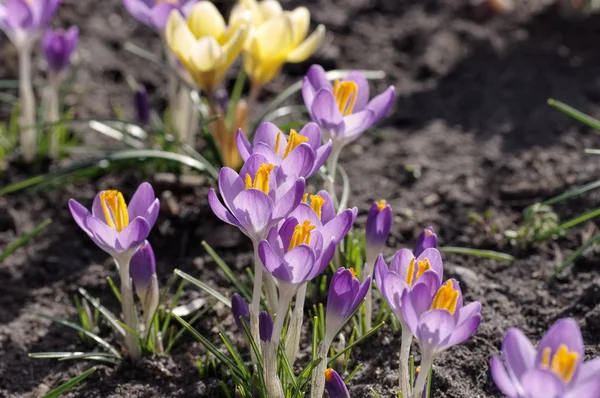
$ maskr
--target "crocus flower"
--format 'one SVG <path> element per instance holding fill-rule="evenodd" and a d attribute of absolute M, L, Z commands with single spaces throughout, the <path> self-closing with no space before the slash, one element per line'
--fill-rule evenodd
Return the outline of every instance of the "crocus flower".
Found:
<path fill-rule="evenodd" d="M 147 237 L 157 218 L 159 210 L 159 201 L 155 196 L 152 186 L 147 183 L 142 183 L 135 192 L 129 204 L 126 204 L 122 194 L 117 190 L 100 191 L 94 199 L 91 212 L 74 199 L 69 199 L 69 208 L 74 219 L 79 226 L 93 241 L 97 245 L 121 264 L 129 263 L 131 258 Z"/>
<path fill-rule="evenodd" d="M 174 52 L 185 67 L 193 80 L 202 90 L 206 91 L 209 97 L 213 94 L 221 82 L 230 66 L 240 53 L 246 37 L 247 27 L 250 17 L 245 13 L 232 14 L 227 27 L 222 16 L 214 5 L 208 1 L 201 1 L 193 6 L 186 21 L 180 13 L 174 12 L 170 14 L 165 31 L 166 41 L 170 49 Z"/>
<path fill-rule="evenodd" d="M 259 314 L 259 333 L 261 341 L 270 341 L 272 337 L 273 329 L 273 321 L 270 315 L 265 311 L 264 311 Z"/>
<path fill-rule="evenodd" d="M 329 346 L 338 332 L 356 310 L 365 297 L 372 281 L 369 275 L 361 285 L 353 269 L 347 269 L 342 267 L 337 270 L 332 277 L 330 284 L 327 298 L 326 317 L 326 333 L 325 338 L 326 346 Z"/>
<path fill-rule="evenodd" d="M 392 224 L 392 210 L 390 205 L 385 200 L 381 200 L 372 204 L 368 214 L 366 225 L 366 262 L 369 264 L 373 264 L 378 255 L 382 252 L 390 232 Z"/>
<path fill-rule="evenodd" d="M 191 12 L 191 8 L 200 0 L 123 0 L 123 4 L 134 19 L 160 32 L 164 31 L 169 16 L 174 9 L 186 16 Z"/>
<path fill-rule="evenodd" d="M 318 65 L 312 65 L 303 80 L 302 93 L 304 101 L 312 120 L 322 128 L 325 139 L 332 138 L 334 151 L 357 139 L 362 133 L 382 119 L 390 109 L 393 103 L 395 95 L 395 89 L 392 85 L 382 93 L 369 100 L 369 89 L 368 82 L 364 75 L 357 71 L 353 71 L 344 79 L 336 81 L 332 84 L 326 77 L 324 69 Z"/>
<path fill-rule="evenodd" d="M 240 2 L 234 11 L 234 15 L 243 10 L 251 11 L 253 25 L 244 46 L 244 67 L 254 87 L 261 88 L 276 77 L 285 62 L 296 63 L 305 61 L 322 45 L 325 35 L 325 29 L 324 25 L 319 25 L 313 33 L 307 37 L 310 21 L 310 11 L 305 7 L 299 7 L 291 11 L 283 11 L 280 6 L 271 1 L 263 2 L 259 6 L 255 0 L 246 0 Z"/>
<path fill-rule="evenodd" d="M 556 321 L 542 339 L 537 349 L 532 344 L 520 329 L 514 328 L 509 329 L 505 334 L 502 344 L 503 362 L 497 354 L 492 357 L 490 366 L 492 378 L 499 389 L 509 398 L 581 398 L 585 397 L 596 398 L 600 397 L 600 357 L 584 362 L 584 342 L 579 327 L 573 319 L 566 318 Z"/>
<path fill-rule="evenodd" d="M 238 293 L 233 293 L 231 300 L 231 305 L 233 317 L 236 324 L 240 330 L 244 329 L 242 324 L 242 320 L 249 329 L 250 324 L 249 317 L 250 317 L 249 310 L 249 306 L 247 302 Z"/>
<path fill-rule="evenodd" d="M 153 279 L 156 279 L 156 263 L 154 253 L 152 247 L 146 239 L 132 257 L 130 265 L 130 275 L 134 283 L 137 295 L 142 303 L 144 302 L 146 297 L 149 292 Z"/>
<path fill-rule="evenodd" d="M 134 95 L 134 107 L 136 114 L 136 118 L 137 122 L 143 125 L 147 125 L 150 121 L 150 116 L 151 110 L 147 91 L 144 86 L 140 86 Z"/>
<path fill-rule="evenodd" d="M 65 31 L 61 29 L 57 30 L 47 29 L 42 40 L 42 50 L 50 70 L 55 74 L 64 70 L 70 65 L 72 54 L 78 43 L 79 37 L 79 32 L 78 27 L 74 26 Z"/>
<path fill-rule="evenodd" d="M 438 240 L 437 236 L 434 231 L 433 227 L 429 226 L 422 231 L 418 237 L 415 244 L 413 251 L 414 256 L 418 256 L 425 250 L 429 248 L 437 248 Z"/>
<path fill-rule="evenodd" d="M 276 125 L 267 122 L 260 125 L 255 133 L 252 145 L 240 129 L 237 135 L 237 146 L 242 159 L 245 160 L 254 153 L 263 154 L 273 165 L 280 165 L 286 175 L 296 175 L 307 178 L 317 172 L 330 155 L 332 145 L 330 141 L 325 144 L 321 145 L 321 133 L 319 127 L 313 123 L 309 123 L 302 128 L 299 133 L 292 129 L 288 138 L 283 134 Z"/>
<path fill-rule="evenodd" d="M 339 374 L 335 370 L 331 368 L 327 368 L 325 371 L 325 386 L 330 398 L 350 398 L 350 395 L 343 380 Z"/>
<path fill-rule="evenodd" d="M 4 2 L 0 2 L 0 27 L 7 35 L 16 47 L 31 46 L 35 40 L 37 40 L 44 30 L 49 24 L 61 1 L 62 0 L 8 0 Z"/>
<path fill-rule="evenodd" d="M 259 154 L 255 154 L 248 158 L 239 174 L 232 169 L 225 167 L 221 169 L 218 180 L 219 188 L 224 205 L 219 200 L 214 189 L 210 190 L 208 196 L 209 204 L 215 215 L 223 221 L 236 226 L 256 243 L 265 237 L 271 227 L 284 218 L 300 203 L 305 189 L 305 183 L 303 178 L 279 178 L 279 168 L 275 168 L 265 157 Z"/>

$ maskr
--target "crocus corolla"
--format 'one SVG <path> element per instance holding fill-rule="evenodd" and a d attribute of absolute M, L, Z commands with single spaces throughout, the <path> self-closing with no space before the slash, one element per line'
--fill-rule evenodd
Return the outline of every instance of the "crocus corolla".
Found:
<path fill-rule="evenodd" d="M 237 145 L 239 153 L 244 161 L 255 153 L 261 154 L 267 158 L 271 164 L 280 166 L 285 175 L 296 175 L 307 178 L 315 174 L 325 162 L 330 154 L 332 145 L 331 141 L 321 145 L 321 134 L 320 129 L 315 123 L 308 123 L 298 132 L 292 129 L 287 138 L 276 125 L 267 122 L 262 124 L 257 128 L 252 145 L 240 129 L 237 134 Z"/>
<path fill-rule="evenodd" d="M 209 205 L 216 216 L 225 222 L 236 226 L 256 244 L 266 236 L 270 228 L 289 214 L 301 201 L 305 187 L 304 178 L 280 178 L 279 169 L 268 162 L 266 158 L 258 153 L 250 156 L 238 174 L 233 169 L 225 167 L 220 170 L 218 181 L 219 189 L 224 206 L 219 199 L 214 189 L 210 190 L 208 196 Z"/>
<path fill-rule="evenodd" d="M 228 69 L 241 51 L 246 37 L 247 27 L 250 18 L 248 14 L 240 13 L 232 14 L 228 26 L 216 7 L 209 1 L 201 1 L 193 6 L 186 20 L 178 11 L 170 14 L 165 30 L 166 41 L 169 47 L 177 56 L 189 73 L 193 81 L 211 97 L 223 79 Z"/>
<path fill-rule="evenodd" d="M 78 43 L 79 37 L 79 32 L 78 27 L 74 26 L 65 31 L 61 29 L 55 30 L 48 29 L 44 34 L 42 41 L 42 47 L 43 53 L 49 68 L 54 73 L 58 73 L 66 69 L 71 64 L 71 57 Z"/>
<path fill-rule="evenodd" d="M 162 33 L 165 28 L 169 16 L 174 9 L 185 16 L 189 15 L 191 8 L 200 0 L 123 0 L 123 4 L 134 19 Z"/>
<path fill-rule="evenodd" d="M 154 279 L 156 279 L 156 265 L 155 256 L 152 247 L 148 241 L 146 240 L 139 248 L 132 258 L 130 264 L 130 275 L 135 286 L 136 292 L 142 303 L 144 303 L 149 292 Z"/>
<path fill-rule="evenodd" d="M 429 248 L 437 248 L 438 240 L 437 236 L 434 231 L 433 227 L 429 226 L 424 229 L 419 235 L 416 241 L 413 251 L 414 256 L 418 256 L 425 250 Z"/>
<path fill-rule="evenodd" d="M 353 269 L 347 269 L 342 267 L 337 270 L 332 277 L 330 284 L 327 298 L 326 317 L 326 332 L 324 342 L 327 347 L 330 345 L 334 338 L 350 317 L 354 313 L 365 297 L 369 289 L 371 283 L 371 279 L 369 275 L 362 284 L 358 279 Z"/>
<path fill-rule="evenodd" d="M 24 46 L 31 46 L 40 36 L 45 29 L 49 24 L 62 0 L 8 0 L 4 2 L 0 2 L 0 27 L 7 35 L 14 45 L 20 48 Z"/>
<path fill-rule="evenodd" d="M 374 263 L 378 255 L 382 252 L 390 232 L 392 224 L 392 210 L 390 205 L 384 200 L 380 200 L 380 201 L 373 203 L 369 211 L 366 224 L 366 262 L 372 266 Z"/>
<path fill-rule="evenodd" d="M 347 75 L 344 79 L 336 81 L 332 84 L 326 77 L 324 69 L 319 65 L 312 65 L 303 80 L 302 93 L 305 104 L 312 120 L 321 127 L 325 139 L 332 138 L 334 151 L 338 151 L 349 143 L 357 139 L 362 133 L 382 119 L 389 112 L 395 97 L 395 89 L 392 85 L 382 93 L 369 100 L 369 86 L 366 77 L 358 71 L 354 71 Z"/>
<path fill-rule="evenodd" d="M 142 183 L 135 192 L 128 206 L 120 192 L 115 190 L 100 191 L 96 196 L 93 203 L 91 212 L 74 199 L 69 199 L 69 208 L 74 219 L 79 226 L 92 240 L 95 244 L 115 259 L 120 264 L 129 263 L 130 259 L 147 237 L 157 218 L 159 210 L 159 202 L 154 193 L 152 186 L 147 183 Z"/>
<path fill-rule="evenodd" d="M 244 322 L 249 329 L 250 325 L 249 319 L 250 317 L 249 310 L 249 306 L 242 296 L 237 293 L 233 293 L 231 300 L 231 307 L 234 320 L 239 329 L 244 330 L 242 322 Z"/>
<path fill-rule="evenodd" d="M 259 335 L 261 340 L 265 342 L 271 340 L 274 326 L 273 321 L 270 315 L 265 311 L 264 311 L 259 314 Z"/>
<path fill-rule="evenodd" d="M 578 325 L 573 319 L 565 318 L 557 321 L 547 332 L 536 349 L 520 329 L 512 328 L 507 331 L 502 342 L 502 351 L 504 362 L 497 354 L 492 357 L 490 367 L 492 377 L 497 387 L 509 398 L 600 398 L 600 357 L 584 362 L 584 345 L 582 335 Z"/>
<path fill-rule="evenodd" d="M 332 368 L 327 368 L 325 371 L 325 386 L 330 398 L 350 398 L 350 395 L 344 382 L 340 375 Z"/>

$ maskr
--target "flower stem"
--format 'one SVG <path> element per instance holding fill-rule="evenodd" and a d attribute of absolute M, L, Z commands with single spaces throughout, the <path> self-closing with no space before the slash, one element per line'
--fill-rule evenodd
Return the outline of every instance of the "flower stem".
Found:
<path fill-rule="evenodd" d="M 401 344 L 400 351 L 399 376 L 400 390 L 403 397 L 410 397 L 411 391 L 410 379 L 409 374 L 409 362 L 410 350 L 413 336 L 406 326 L 402 326 Z"/>
<path fill-rule="evenodd" d="M 289 305 L 291 301 L 292 296 L 289 294 L 282 294 L 278 305 L 274 323 L 271 341 L 278 345 L 280 340 L 284 322 L 287 314 Z"/>
<path fill-rule="evenodd" d="M 48 148 L 48 154 L 51 159 L 56 160 L 60 157 L 60 128 L 57 124 L 60 119 L 60 106 L 59 91 L 60 83 L 59 76 L 56 74 L 51 72 L 48 78 L 48 84 L 45 90 L 44 101 L 44 122 L 50 125 L 50 132 Z"/>
<path fill-rule="evenodd" d="M 119 263 L 119 270 L 121 282 L 121 299 L 124 324 L 129 328 L 137 333 L 139 329 L 138 320 L 135 305 L 131 279 L 129 272 L 129 261 Z M 125 345 L 130 359 L 134 361 L 138 360 L 141 356 L 141 350 L 140 343 L 136 335 L 127 330 L 125 338 Z"/>
<path fill-rule="evenodd" d="M 296 295 L 294 312 L 293 311 L 288 330 L 285 345 L 285 349 L 286 355 L 291 365 L 293 366 L 298 353 L 303 321 L 303 312 L 307 288 L 307 284 L 305 282 L 299 289 Z"/>
<path fill-rule="evenodd" d="M 342 149 L 334 145 L 331 152 L 330 156 L 327 161 L 327 191 L 330 195 L 336 211 L 340 210 L 337 208 L 338 204 L 335 188 L 335 184 L 336 172 L 340 154 Z"/>
<path fill-rule="evenodd" d="M 37 139 L 35 117 L 35 98 L 32 85 L 32 46 L 28 45 L 23 45 L 19 50 L 19 87 L 21 111 L 19 125 L 20 123 L 20 134 L 21 146 L 24 158 L 27 163 L 31 163 L 34 159 L 37 151 Z"/>
<path fill-rule="evenodd" d="M 317 352 L 317 358 L 321 359 L 318 364 L 313 370 L 312 374 L 311 387 L 311 398 L 322 398 L 323 396 L 325 385 L 325 377 L 324 373 L 327 367 L 327 355 L 330 343 L 329 345 L 327 341 L 323 341 L 319 344 Z"/>
<path fill-rule="evenodd" d="M 364 316 L 365 318 L 365 332 L 369 331 L 372 326 L 372 294 L 373 296 L 372 287 L 372 282 L 367 293 L 364 304 L 365 312 Z M 373 267 L 372 262 L 366 262 L 363 271 L 361 275 L 361 280 L 364 281 L 367 277 L 371 275 L 373 271 Z"/>
<path fill-rule="evenodd" d="M 432 364 L 432 360 L 428 358 L 422 360 L 420 367 L 419 373 L 417 378 L 413 392 L 413 398 L 421 398 L 423 393 Z"/>
<path fill-rule="evenodd" d="M 258 315 L 260 311 L 260 305 L 262 289 L 263 271 L 264 267 L 259 257 L 258 252 L 258 242 L 253 239 L 254 261 L 254 276 L 253 293 L 251 306 L 253 311 Z"/>
<path fill-rule="evenodd" d="M 273 311 L 278 305 L 277 288 L 273 277 L 269 272 L 263 273 L 264 277 L 265 287 L 265 291 L 267 300 L 268 310 L 271 315 L 273 314 Z"/>

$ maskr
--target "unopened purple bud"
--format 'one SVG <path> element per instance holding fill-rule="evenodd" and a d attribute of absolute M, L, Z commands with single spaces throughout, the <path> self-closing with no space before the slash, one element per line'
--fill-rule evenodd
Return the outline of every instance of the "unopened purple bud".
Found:
<path fill-rule="evenodd" d="M 147 91 L 144 86 L 140 86 L 138 90 L 135 92 L 134 99 L 134 105 L 136 113 L 137 122 L 143 125 L 147 125 L 150 121 L 150 110 L 151 112 Z"/>
<path fill-rule="evenodd" d="M 47 29 L 43 37 L 42 44 L 43 53 L 50 70 L 56 73 L 60 72 L 67 68 L 70 64 L 72 54 L 77 45 L 79 38 L 79 32 L 78 27 L 74 26 L 66 30 L 55 30 Z"/>
<path fill-rule="evenodd" d="M 273 321 L 269 314 L 265 310 L 259 314 L 259 331 L 260 339 L 265 342 L 270 341 L 272 337 L 273 327 Z"/>
<path fill-rule="evenodd" d="M 429 227 L 425 228 L 418 237 L 415 244 L 413 251 L 414 256 L 417 257 L 422 254 L 425 249 L 432 248 L 437 248 L 438 240 L 437 236 L 434 231 L 433 227 L 429 226 Z"/>
<path fill-rule="evenodd" d="M 152 247 L 148 241 L 146 240 L 139 248 L 137 252 L 132 256 L 130 264 L 130 275 L 135 285 L 136 289 L 146 290 L 151 284 L 153 276 L 156 274 L 156 266 L 154 253 Z"/>
<path fill-rule="evenodd" d="M 381 200 L 372 204 L 368 214 L 366 226 L 366 254 L 368 263 L 373 264 L 378 255 L 380 254 L 384 247 L 391 230 L 392 222 L 392 210 L 390 205 L 385 200 Z"/>
<path fill-rule="evenodd" d="M 325 386 L 330 398 L 350 398 L 350 395 L 344 382 L 340 375 L 332 368 L 325 369 Z"/>
<path fill-rule="evenodd" d="M 246 324 L 246 327 L 250 328 L 249 315 L 249 306 L 247 302 L 238 294 L 234 293 L 231 299 L 231 305 L 232 311 L 236 325 L 242 330 L 244 329 L 242 321 Z"/>

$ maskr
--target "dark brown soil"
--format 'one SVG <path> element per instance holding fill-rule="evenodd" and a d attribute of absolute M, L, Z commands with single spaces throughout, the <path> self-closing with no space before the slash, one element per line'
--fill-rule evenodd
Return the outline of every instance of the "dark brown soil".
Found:
<path fill-rule="evenodd" d="M 330 32 L 326 46 L 313 60 L 328 68 L 385 69 L 387 81 L 373 85 L 380 91 L 387 83 L 396 85 L 398 97 L 395 109 L 376 132 L 365 136 L 348 148 L 341 161 L 352 182 L 351 204 L 360 207 L 359 226 L 364 223 L 366 209 L 373 200 L 387 197 L 397 214 L 387 253 L 412 244 L 421 227 L 434 225 L 444 246 L 462 246 L 504 251 L 519 258 L 513 264 L 446 254 L 447 275 L 459 278 L 468 300 L 481 300 L 484 320 L 474 338 L 439 357 L 435 369 L 433 397 L 500 397 L 489 376 L 488 362 L 509 326 L 519 326 L 535 340 L 559 317 L 573 316 L 581 324 L 589 355 L 597 355 L 600 332 L 600 279 L 596 270 L 598 254 L 592 250 L 554 282 L 545 281 L 557 265 L 597 227 L 591 223 L 558 240 L 525 250 L 510 246 L 501 233 L 514 225 L 526 205 L 598 178 L 598 158 L 583 153 L 584 148 L 597 146 L 598 133 L 582 126 L 544 104 L 548 97 L 557 98 L 597 117 L 600 113 L 599 51 L 600 17 L 570 21 L 562 18 L 550 0 L 520 1 L 513 16 L 493 18 L 471 7 L 468 0 L 313 0 L 283 2 L 286 8 L 307 2 L 315 22 L 326 24 Z M 0 264 L 0 397 L 37 397 L 89 366 L 85 364 L 28 359 L 27 352 L 84 350 L 74 331 L 34 317 L 31 310 L 60 317 L 73 316 L 72 297 L 82 285 L 114 311 L 117 307 L 104 281 L 107 275 L 117 277 L 111 264 L 72 222 L 66 204 L 70 196 L 89 204 L 97 190 L 115 186 L 130 195 L 144 177 L 134 169 L 48 191 L 0 197 L 0 246 L 4 246 L 48 216 L 55 221 L 42 235 Z M 82 31 L 81 61 L 76 73 L 75 93 L 69 98 L 79 117 L 110 116 L 117 105 L 130 112 L 130 92 L 124 82 L 129 74 L 148 86 L 156 106 L 164 106 L 165 79 L 160 70 L 124 51 L 123 44 L 128 40 L 159 53 L 159 39 L 129 18 L 118 0 L 100 2 L 65 0 L 59 15 L 60 24 L 78 23 Z M 172 197 L 180 212 L 163 211 L 150 239 L 156 251 L 162 283 L 178 267 L 225 292 L 232 288 L 199 244 L 207 239 L 240 275 L 250 262 L 250 246 L 238 232 L 215 219 L 206 205 L 206 193 L 212 182 L 203 178 L 175 184 L 159 176 L 152 179 L 161 198 Z M 217 380 L 198 378 L 194 360 L 206 351 L 187 337 L 170 358 L 147 358 L 137 367 L 117 369 L 101 366 L 84 387 L 66 395 L 73 397 L 217 397 Z M 365 363 L 349 387 L 353 397 L 369 397 L 371 387 L 387 398 L 396 390 L 397 375 L 399 336 L 389 326 L 353 352 L 352 361 Z M 556 207 L 563 220 L 599 206 L 600 194 L 595 192 Z M 217 307 L 194 326 L 216 341 L 216 325 L 230 326 L 232 322 L 225 309 Z M 283 76 L 268 88 L 273 92 L 298 79 L 307 69 L 308 64 L 286 66 Z M 471 224 L 469 213 L 482 214 L 491 209 L 492 215 L 485 226 Z M 0 67 L 3 78 L 15 77 L 15 63 L 7 62 Z M 12 168 L 0 180 L 6 184 L 25 176 Z M 99 143 L 91 131 L 84 131 L 86 143 Z M 7 43 L 0 48 L 7 56 L 13 53 Z M 191 289 L 185 299 L 202 295 Z"/>

